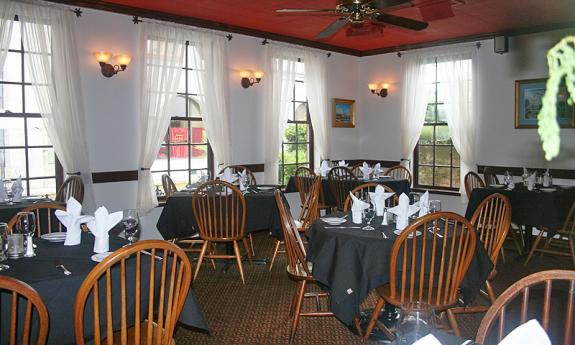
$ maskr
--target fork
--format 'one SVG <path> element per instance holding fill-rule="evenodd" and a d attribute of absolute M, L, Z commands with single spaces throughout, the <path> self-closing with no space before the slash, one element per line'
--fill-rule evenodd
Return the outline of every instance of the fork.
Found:
<path fill-rule="evenodd" d="M 63 271 L 63 273 L 67 276 L 72 274 L 72 272 L 67 269 L 64 265 L 60 264 L 56 265 L 57 268 L 61 268 Z"/>

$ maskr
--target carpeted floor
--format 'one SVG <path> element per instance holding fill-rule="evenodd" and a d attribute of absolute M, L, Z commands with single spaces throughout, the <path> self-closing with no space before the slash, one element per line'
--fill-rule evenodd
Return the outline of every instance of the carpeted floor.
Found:
<path fill-rule="evenodd" d="M 203 265 L 198 276 L 192 287 L 198 299 L 210 328 L 210 334 L 181 328 L 176 329 L 175 340 L 179 344 L 287 344 L 290 324 L 289 308 L 296 284 L 289 279 L 285 271 L 286 257 L 280 254 L 270 273 L 269 266 L 244 264 L 246 284 L 242 285 L 236 265 L 232 267 L 225 273 L 221 272 L 220 265 L 216 271 L 210 265 Z M 333 317 L 302 318 L 298 329 L 292 344 L 362 344 L 358 337 L 348 330 L 343 324 Z M 507 262 L 498 266 L 499 273 L 494 283 L 494 288 L 498 294 L 520 278 L 538 271 L 550 269 L 572 269 L 570 260 L 566 258 L 535 256 L 528 267 L 523 266 L 523 262 L 515 261 L 513 252 L 506 250 Z M 463 335 L 466 339 L 474 339 L 483 314 L 459 315 L 457 319 Z M 273 240 L 264 231 L 253 236 L 257 257 L 271 257 Z M 370 308 L 375 305 L 376 299 L 373 293 L 364 303 L 363 308 Z"/>

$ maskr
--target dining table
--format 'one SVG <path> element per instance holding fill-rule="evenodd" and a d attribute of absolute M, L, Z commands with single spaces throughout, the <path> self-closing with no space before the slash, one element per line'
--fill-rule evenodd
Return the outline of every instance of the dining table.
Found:
<path fill-rule="evenodd" d="M 6 201 L 0 202 L 0 222 L 9 222 L 11 218 L 24 209 L 30 206 L 40 203 L 53 202 L 51 199 L 43 197 L 23 197 L 21 201 L 15 202 L 10 203 Z"/>
<path fill-rule="evenodd" d="M 74 327 L 74 308 L 76 295 L 82 283 L 91 270 L 98 264 L 90 258 L 93 256 L 94 236 L 88 233 L 82 233 L 80 244 L 75 246 L 64 246 L 62 242 L 52 242 L 39 238 L 34 238 L 36 256 L 28 258 L 10 259 L 2 263 L 9 265 L 9 269 L 0 272 L 0 274 L 18 279 L 30 285 L 37 291 L 47 307 L 49 318 L 49 328 L 47 344 L 62 345 L 75 344 Z M 190 288 L 185 304 L 178 321 L 183 325 L 207 331 L 208 327 L 196 298 Z M 123 226 L 117 226 L 110 231 L 109 245 L 111 252 L 127 244 L 126 239 L 116 236 L 123 230 Z M 129 258 L 126 262 L 126 273 L 127 289 L 131 288 L 136 277 L 135 258 Z M 87 339 L 93 332 L 93 322 L 85 322 L 84 329 Z M 0 317 L 0 329 L 7 329 L 10 317 Z M 0 344 L 9 344 L 6 331 L 0 334 Z M 149 274 L 141 275 L 142 287 L 148 286 Z M 127 298 L 127 310 L 133 310 L 134 298 Z M 8 294 L 2 294 L 0 305 L 7 305 Z M 114 329 L 120 329 L 120 317 L 114 319 Z M 149 271 L 150 264 L 148 260 L 142 260 L 142 270 L 146 270 L 146 262 Z M 119 274 L 120 267 L 113 267 L 112 275 Z M 67 275 L 58 265 L 64 265 L 71 274 Z M 37 328 L 37 320 L 33 320 L 33 333 Z M 91 312 L 91 302 L 85 306 Z M 113 290 L 119 289 L 118 285 L 113 285 Z M 2 313 L 10 311 L 2 308 Z M 112 295 L 120 295 L 118 291 Z"/>
<path fill-rule="evenodd" d="M 399 236 L 394 233 L 395 224 L 381 225 L 383 218 L 376 216 L 370 224 L 375 230 L 369 231 L 361 229 L 366 223 L 355 224 L 350 220 L 351 214 L 342 225 L 332 226 L 319 219 L 313 223 L 307 233 L 308 241 L 307 260 L 313 263 L 312 274 L 322 287 L 331 294 L 330 307 L 335 316 L 346 325 L 351 326 L 356 316 L 360 316 L 360 305 L 372 290 L 390 282 L 390 270 L 391 252 L 395 239 Z M 480 290 L 493 268 L 493 264 L 484 248 L 478 242 L 470 265 L 460 287 L 461 294 L 465 303 L 469 303 L 479 294 Z M 344 213 L 337 213 L 339 217 Z"/>
<path fill-rule="evenodd" d="M 409 196 L 411 191 L 410 182 L 406 179 L 396 179 L 389 177 L 380 177 L 376 179 L 359 179 L 352 183 L 355 187 L 365 183 L 369 183 L 371 182 L 385 185 L 394 190 L 398 196 L 403 193 Z M 331 190 L 328 178 L 322 175 L 321 185 L 324 199 L 323 201 L 325 205 L 335 207 L 338 205 L 335 197 Z M 285 188 L 285 193 L 293 193 L 298 191 L 295 181 L 295 177 L 291 175 Z"/>

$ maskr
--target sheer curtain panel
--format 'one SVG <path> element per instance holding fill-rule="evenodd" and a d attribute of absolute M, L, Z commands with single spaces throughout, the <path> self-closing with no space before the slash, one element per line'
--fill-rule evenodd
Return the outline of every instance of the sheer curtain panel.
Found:
<path fill-rule="evenodd" d="M 150 169 L 157 155 L 164 137 L 169 126 L 174 98 L 177 92 L 178 83 L 183 72 L 182 68 L 185 55 L 186 31 L 179 28 L 144 22 L 140 24 L 141 28 L 140 37 L 140 53 L 144 60 L 141 65 L 140 134 L 140 153 L 139 160 L 140 168 L 138 176 L 138 198 L 137 207 L 143 215 L 158 205 L 154 183 Z"/>
<path fill-rule="evenodd" d="M 6 59 L 9 47 L 13 24 L 14 13 L 11 1 L 0 1 L 0 71 L 2 70 Z"/>
<path fill-rule="evenodd" d="M 15 12 L 18 14 L 22 29 L 22 39 L 25 52 L 25 63 L 28 70 L 30 79 L 48 136 L 53 145 L 56 154 L 65 171 L 69 173 L 80 173 L 84 183 L 85 191 L 83 207 L 89 213 L 95 209 L 95 203 L 89 157 L 86 140 L 84 108 L 79 74 L 77 48 L 75 37 L 75 15 L 69 10 L 30 4 L 15 3 Z M 58 61 L 52 65 L 52 61 Z"/>

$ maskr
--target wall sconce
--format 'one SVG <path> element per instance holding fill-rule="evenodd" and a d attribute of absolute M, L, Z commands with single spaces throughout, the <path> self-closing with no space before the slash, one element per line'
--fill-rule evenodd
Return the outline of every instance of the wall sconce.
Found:
<path fill-rule="evenodd" d="M 377 95 L 381 97 L 385 97 L 389 94 L 388 93 L 389 84 L 381 84 L 381 88 L 379 89 L 378 90 L 378 85 L 374 83 L 369 83 L 368 86 L 372 94 Z"/>
<path fill-rule="evenodd" d="M 101 68 L 101 72 L 105 77 L 109 78 L 121 71 L 124 71 L 129 63 L 131 62 L 131 56 L 126 54 L 121 54 L 114 57 L 117 63 L 115 66 L 109 63 L 110 59 L 112 58 L 112 54 L 107 52 L 99 52 L 95 54 L 96 58 L 99 63 Z"/>
<path fill-rule="evenodd" d="M 249 71 L 242 71 L 240 72 L 241 80 L 241 86 L 244 88 L 248 88 L 251 86 L 260 82 L 264 74 L 263 72 L 259 71 L 253 72 L 253 73 Z"/>

